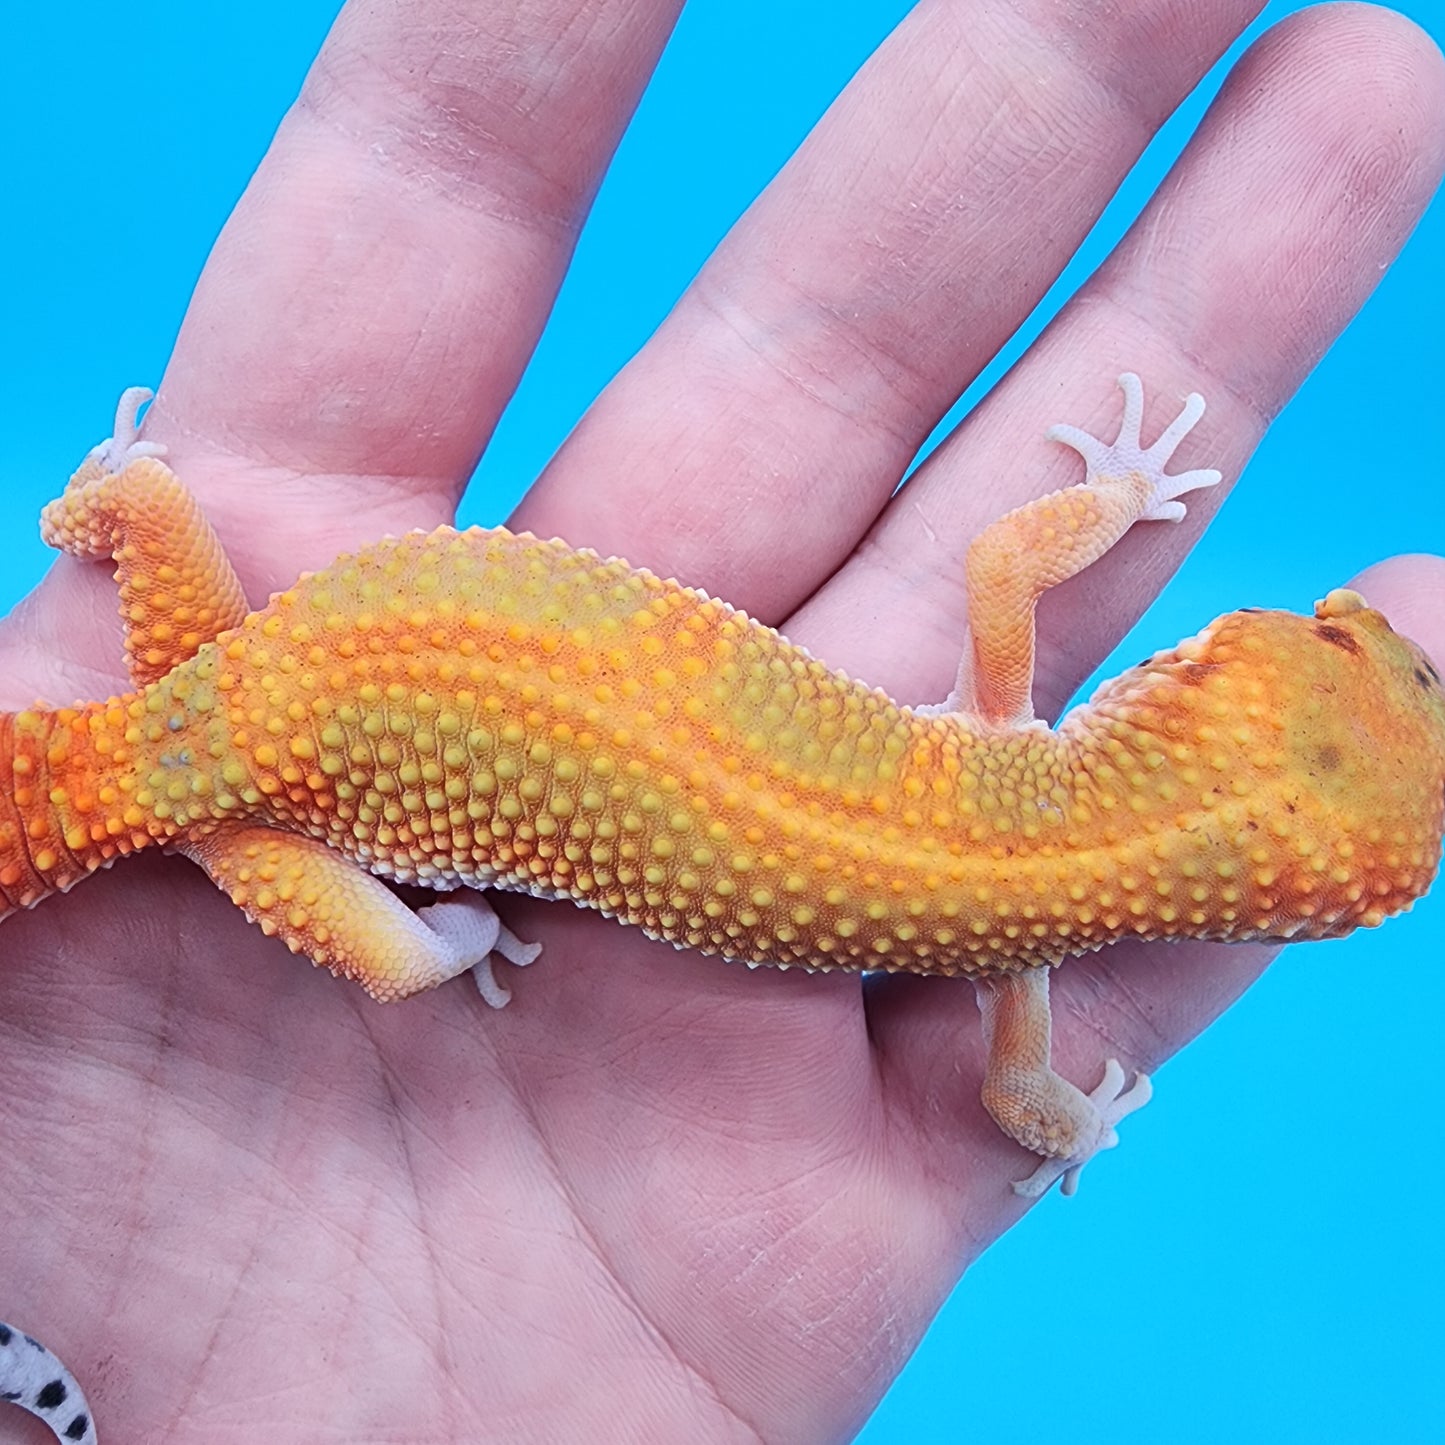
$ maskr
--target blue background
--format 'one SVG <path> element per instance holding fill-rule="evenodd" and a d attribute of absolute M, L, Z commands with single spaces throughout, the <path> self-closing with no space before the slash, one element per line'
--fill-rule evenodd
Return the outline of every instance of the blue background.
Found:
<path fill-rule="evenodd" d="M 1077 1200 L 1051 1199 L 972 1270 L 865 1432 L 867 1445 L 954 1440 L 1334 1441 L 1439 1439 L 1445 1333 L 1439 1020 L 1445 999 L 1445 888 L 1383 931 L 1290 952 L 1256 990 L 1158 1078 L 1157 1101 L 1128 1124 L 1126 1145 L 1090 1172 Z M 33 522 L 86 446 L 103 434 L 121 385 L 159 378 L 195 276 L 337 10 L 336 0 L 253 0 L 241 7 L 152 0 L 139 23 L 129 6 L 75 0 L 61 7 L 19 6 L 7 17 L 5 295 L 4 384 L 10 419 L 0 465 L 0 608 L 11 606 L 48 565 Z M 835 0 L 824 6 L 756 0 L 693 0 L 605 185 L 548 333 L 468 497 L 468 520 L 499 520 L 605 381 L 645 339 L 720 236 L 907 7 L 901 0 Z M 1445 550 L 1440 393 L 1445 346 L 1445 209 L 1438 201 L 1398 265 L 1272 430 L 1220 519 L 1119 655 L 1128 661 L 1243 603 L 1304 606 L 1372 560 L 1400 550 Z M 1188 134 L 1221 76 L 1217 71 L 1160 136 L 1067 273 L 1005 356 L 1006 363 L 1119 236 Z M 1445 0 L 1400 7 L 1445 37 Z M 965 408 L 999 374 L 996 366 L 962 401 Z"/>

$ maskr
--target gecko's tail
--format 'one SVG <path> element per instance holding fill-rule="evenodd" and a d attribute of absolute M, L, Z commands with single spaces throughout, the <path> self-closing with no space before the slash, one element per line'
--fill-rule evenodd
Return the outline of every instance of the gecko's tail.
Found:
<path fill-rule="evenodd" d="M 0 1322 L 0 1400 L 9 1401 L 32 1413 L 49 1425 L 58 1440 L 76 1445 L 95 1445 L 97 1438 L 90 1410 L 83 1393 L 71 1373 L 50 1350 L 33 1338 Z"/>
<path fill-rule="evenodd" d="M 0 713 L 0 919 L 19 908 L 27 908 L 119 857 L 155 841 L 137 804 L 137 789 L 123 780 L 116 761 L 118 736 L 124 736 L 126 716 L 122 708 L 112 702 L 81 708 Z"/>

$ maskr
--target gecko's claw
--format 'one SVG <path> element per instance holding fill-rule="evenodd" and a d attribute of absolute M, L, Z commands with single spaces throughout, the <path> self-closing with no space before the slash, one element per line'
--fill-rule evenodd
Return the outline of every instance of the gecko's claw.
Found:
<path fill-rule="evenodd" d="M 1118 383 L 1124 395 L 1124 412 L 1117 438 L 1111 445 L 1073 425 L 1055 425 L 1045 432 L 1046 439 L 1069 446 L 1084 458 L 1087 470 L 1086 483 L 1141 473 L 1152 486 L 1150 503 L 1140 520 L 1178 521 L 1186 515 L 1186 507 L 1175 499 L 1188 492 L 1216 485 L 1223 475 L 1216 469 L 1196 469 L 1176 475 L 1167 475 L 1164 469 L 1183 440 L 1203 416 L 1206 404 L 1200 393 L 1189 393 L 1179 414 L 1149 448 L 1142 444 L 1143 396 L 1142 382 L 1133 372 L 1120 375 Z"/>

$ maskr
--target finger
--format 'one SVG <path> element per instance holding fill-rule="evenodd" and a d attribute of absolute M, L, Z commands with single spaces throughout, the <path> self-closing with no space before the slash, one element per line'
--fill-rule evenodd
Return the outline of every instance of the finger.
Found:
<path fill-rule="evenodd" d="M 117 616 L 117 591 L 109 569 L 63 559 L 0 623 L 0 711 L 15 711 L 39 702 L 64 706 L 81 699 L 102 699 L 127 689 L 129 682 L 124 663 L 121 626 Z"/>
<path fill-rule="evenodd" d="M 204 270 L 146 429 L 198 489 L 245 577 L 274 586 L 385 530 L 436 523 L 449 515 L 540 333 L 601 175 L 675 19 L 681 0 L 506 0 L 500 3 L 347 4 Z M 254 528 L 254 488 L 265 485 L 270 527 Z"/>
<path fill-rule="evenodd" d="M 1258 7 L 1243 0 L 1218 0 L 1188 7 L 1095 7 L 1076 24 L 1051 4 L 989 0 L 968 6 L 924 0 L 874 55 L 775 182 L 738 224 L 650 344 L 605 392 L 518 512 L 518 523 L 706 585 L 764 617 L 776 619 L 810 592 L 851 550 L 937 420 L 1042 296 L 1156 128 Z"/>
<path fill-rule="evenodd" d="M 1389 560 L 1371 567 L 1359 575 L 1350 585 L 1386 616 L 1395 630 L 1424 649 L 1438 667 L 1445 669 L 1445 557 L 1419 554 Z"/>
<path fill-rule="evenodd" d="M 680 8 L 681 0 L 513 0 L 491 5 L 385 2 L 346 5 L 291 111 L 207 262 L 146 430 L 199 495 L 254 600 L 377 536 L 446 521 L 540 330 L 600 176 Z M 61 561 L 3 636 L 9 700 L 106 694 L 121 680 L 112 588 L 105 569 Z M 265 526 L 257 527 L 258 493 L 265 493 Z"/>
<path fill-rule="evenodd" d="M 1120 409 L 1112 378 L 1127 366 L 1153 382 L 1144 436 L 1158 435 L 1193 388 L 1210 398 L 1210 411 L 1181 449 L 1172 470 L 1212 464 L 1234 479 L 1268 424 L 1373 288 L 1429 200 L 1445 163 L 1445 68 L 1432 42 L 1399 15 L 1364 7 L 1338 6 L 1304 12 L 1271 31 L 1243 59 L 1183 158 L 1119 249 L 973 417 L 932 456 L 891 505 L 852 563 L 789 624 L 789 634 L 909 701 L 945 696 L 954 675 L 965 621 L 960 559 L 980 528 L 1029 496 L 1078 479 L 1074 461 L 1041 439 L 1042 424 L 1068 419 L 1112 438 Z M 1189 518 L 1178 527 L 1139 525 L 1102 562 L 1044 596 L 1035 700 L 1046 714 L 1059 707 L 1155 595 L 1224 495 L 1223 486 L 1189 498 Z"/>

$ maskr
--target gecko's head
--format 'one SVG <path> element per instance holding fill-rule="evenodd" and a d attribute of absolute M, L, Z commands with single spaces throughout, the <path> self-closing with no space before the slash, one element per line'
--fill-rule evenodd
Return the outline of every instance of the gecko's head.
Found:
<path fill-rule="evenodd" d="M 1313 619 L 1306 619 L 1307 637 L 1314 645 L 1300 650 L 1306 674 L 1318 674 L 1320 685 L 1340 690 L 1362 718 L 1370 722 L 1372 735 L 1396 737 L 1401 744 L 1417 748 L 1423 774 L 1438 776 L 1445 768 L 1445 687 L 1440 670 L 1420 646 L 1395 631 L 1381 612 L 1370 607 L 1359 593 L 1338 588 L 1316 604 Z"/>
<path fill-rule="evenodd" d="M 1381 612 L 1368 606 L 1359 594 L 1341 588 L 1318 602 L 1312 617 L 1268 612 L 1239 620 L 1260 625 L 1268 646 L 1254 655 L 1272 657 L 1261 702 L 1276 719 L 1286 778 L 1297 785 L 1285 822 L 1292 825 L 1311 815 L 1313 834 L 1324 847 L 1330 869 L 1375 896 L 1381 916 L 1405 906 L 1428 887 L 1439 859 L 1445 820 L 1445 691 L 1438 668 L 1417 644 L 1395 632 Z"/>
<path fill-rule="evenodd" d="M 1312 617 L 1274 610 L 1246 610 L 1226 616 L 1102 690 L 1093 701 L 1122 740 L 1143 732 L 1158 735 L 1160 768 L 1172 758 L 1171 806 L 1198 809 L 1189 825 L 1197 839 L 1222 840 L 1249 860 L 1251 884 L 1236 912 L 1253 911 L 1256 930 L 1267 936 L 1330 936 L 1362 923 L 1378 923 L 1426 892 L 1438 866 L 1445 821 L 1445 694 L 1436 665 L 1354 592 L 1337 591 L 1318 604 Z"/>

